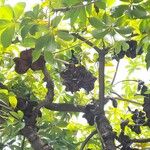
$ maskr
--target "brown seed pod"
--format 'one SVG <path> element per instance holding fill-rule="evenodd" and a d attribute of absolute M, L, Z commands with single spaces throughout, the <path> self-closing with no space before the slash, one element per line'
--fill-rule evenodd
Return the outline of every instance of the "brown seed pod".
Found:
<path fill-rule="evenodd" d="M 31 69 L 34 71 L 38 70 L 42 70 L 44 68 L 45 64 L 44 56 L 41 55 L 38 60 L 37 60 L 31 64 Z"/>
<path fill-rule="evenodd" d="M 20 58 L 31 63 L 32 61 L 32 51 L 34 50 L 30 49 L 28 50 L 22 51 L 20 54 Z"/>
<path fill-rule="evenodd" d="M 23 74 L 27 72 L 27 71 L 30 67 L 30 63 L 29 62 L 17 57 L 13 59 L 15 63 L 15 71 L 19 74 Z"/>

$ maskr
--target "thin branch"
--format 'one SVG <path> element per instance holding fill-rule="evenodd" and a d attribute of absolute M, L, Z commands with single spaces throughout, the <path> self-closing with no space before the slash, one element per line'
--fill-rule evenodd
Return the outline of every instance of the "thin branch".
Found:
<path fill-rule="evenodd" d="M 116 78 L 119 67 L 120 61 L 118 61 L 117 64 L 114 76 L 112 80 L 111 85 L 113 85 Z"/>
<path fill-rule="evenodd" d="M 75 47 L 84 43 L 86 42 L 83 41 L 81 42 L 79 42 L 79 43 L 64 49 L 54 52 L 51 53 L 55 54 L 60 53 L 65 51 L 68 50 L 69 50 Z M 92 40 L 93 38 L 94 37 L 90 38 L 87 40 Z"/>
<path fill-rule="evenodd" d="M 99 1 L 100 0 L 94 0 L 96 1 L 92 1 L 86 4 L 74 5 L 76 6 L 65 7 L 53 9 L 53 12 L 58 12 L 59 11 L 64 12 L 68 11 L 72 9 L 78 9 L 92 4 Z"/>
<path fill-rule="evenodd" d="M 120 83 L 125 82 L 139 82 L 139 80 L 123 80 L 121 81 L 120 81 L 114 84 L 113 86 L 114 86 Z"/>
<path fill-rule="evenodd" d="M 71 33 L 71 35 L 72 35 L 80 40 L 84 42 L 88 45 L 93 48 L 99 53 L 101 50 L 100 48 L 96 46 L 91 42 L 83 37 L 76 33 Z"/>
<path fill-rule="evenodd" d="M 96 134 L 97 134 L 97 130 L 94 130 L 94 131 L 90 133 L 90 134 L 85 140 L 82 144 L 80 150 L 83 150 L 86 145 L 91 138 Z"/>
<path fill-rule="evenodd" d="M 112 91 L 111 93 L 112 93 L 118 96 L 119 97 L 115 97 L 115 99 L 117 99 L 123 101 L 129 102 L 137 105 L 141 105 L 140 106 L 144 104 L 137 102 L 136 101 L 124 98 L 120 95 L 117 93 Z"/>
<path fill-rule="evenodd" d="M 21 150 L 24 150 L 25 142 L 25 138 L 24 135 L 22 141 L 21 146 Z"/>
<path fill-rule="evenodd" d="M 136 143 L 145 143 L 150 142 L 150 138 L 146 138 L 148 139 L 131 139 L 131 142 Z"/>

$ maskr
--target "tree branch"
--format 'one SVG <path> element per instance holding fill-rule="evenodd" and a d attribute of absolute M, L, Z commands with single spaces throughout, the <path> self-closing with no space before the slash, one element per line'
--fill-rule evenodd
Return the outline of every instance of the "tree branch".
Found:
<path fill-rule="evenodd" d="M 92 4 L 100 0 L 94 0 L 96 1 L 92 1 L 86 4 L 82 4 L 68 7 L 65 7 L 53 9 L 53 12 L 58 12 L 59 11 L 64 12 L 68 11 L 72 9 L 78 9 Z"/>
<path fill-rule="evenodd" d="M 115 144 L 114 141 L 114 132 L 113 134 L 112 128 L 108 120 L 105 115 L 104 109 L 105 101 L 105 77 L 104 79 L 105 75 L 105 52 L 106 54 L 105 49 L 107 48 L 103 47 L 103 50 L 99 52 L 99 104 L 100 102 L 99 111 L 100 111 L 98 115 L 96 115 L 95 120 L 97 128 L 97 130 L 99 134 L 100 137 L 102 137 L 103 143 L 106 150 L 116 150 Z"/>
<path fill-rule="evenodd" d="M 99 53 L 101 50 L 101 49 L 93 44 L 93 43 L 81 36 L 77 33 L 71 33 L 71 35 L 72 35 L 78 39 L 84 42 L 88 45 L 93 48 Z"/>
<path fill-rule="evenodd" d="M 115 92 L 110 92 L 112 93 L 118 96 L 119 97 L 115 97 L 115 99 L 116 99 L 128 102 L 138 105 L 140 105 L 140 106 L 144 104 L 128 99 L 122 97 L 122 96 Z"/>
<path fill-rule="evenodd" d="M 36 129 L 34 129 L 30 126 L 26 126 L 21 130 L 21 134 L 25 137 L 27 138 L 31 145 L 34 150 L 53 150 L 53 148 L 47 144 L 44 143 L 37 134 L 37 133 Z"/>
<path fill-rule="evenodd" d="M 150 138 L 146 138 L 148 139 L 131 139 L 131 142 L 136 143 L 145 143 L 150 142 Z"/>
<path fill-rule="evenodd" d="M 53 103 L 49 105 L 44 106 L 46 107 L 45 108 L 55 111 L 59 111 L 72 112 L 83 112 L 84 114 L 85 110 L 85 106 L 76 105 L 63 103 L 56 104 L 58 103 Z"/>
<path fill-rule="evenodd" d="M 86 145 L 91 138 L 97 133 L 97 130 L 94 130 L 94 131 L 90 133 L 90 134 L 85 140 L 82 144 L 80 150 L 83 150 Z"/>
<path fill-rule="evenodd" d="M 139 82 L 139 80 L 124 80 L 120 81 L 114 84 L 114 86 L 120 83 L 125 82 Z"/>
<path fill-rule="evenodd" d="M 44 81 L 48 82 L 47 83 L 46 86 L 48 91 L 47 92 L 46 97 L 45 95 L 45 100 L 38 104 L 35 108 L 32 113 L 32 116 L 28 118 L 28 120 L 24 123 L 26 123 L 24 128 L 21 131 L 22 135 L 26 137 L 30 143 L 33 149 L 36 150 L 53 150 L 53 148 L 41 140 L 37 133 L 36 125 L 34 124 L 36 124 L 36 120 L 38 116 L 38 114 L 40 110 L 40 108 L 51 104 L 53 100 L 54 96 L 54 85 L 53 80 L 52 80 L 46 67 L 46 65 L 43 70 L 42 69 L 44 76 Z"/>
<path fill-rule="evenodd" d="M 117 64 L 114 76 L 112 80 L 111 85 L 113 85 L 116 78 L 117 73 L 119 68 L 120 61 L 118 61 Z"/>

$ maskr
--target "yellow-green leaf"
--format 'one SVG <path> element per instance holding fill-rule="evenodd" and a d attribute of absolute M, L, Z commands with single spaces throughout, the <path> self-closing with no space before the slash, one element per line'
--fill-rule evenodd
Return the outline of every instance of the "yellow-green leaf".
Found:
<path fill-rule="evenodd" d="M 9 102 L 11 106 L 11 107 L 16 108 L 17 104 L 17 98 L 14 96 L 9 96 Z"/>

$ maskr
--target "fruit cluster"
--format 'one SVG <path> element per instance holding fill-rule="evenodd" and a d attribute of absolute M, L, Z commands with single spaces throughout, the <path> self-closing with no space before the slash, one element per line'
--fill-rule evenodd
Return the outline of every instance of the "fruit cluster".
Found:
<path fill-rule="evenodd" d="M 150 104 L 150 94 L 145 92 L 149 91 L 148 90 L 148 88 L 145 84 L 144 86 L 144 82 L 139 82 L 138 86 L 138 90 L 142 91 L 141 92 L 141 95 L 144 96 L 143 110 L 146 114 L 147 119 L 148 117 L 147 124 L 150 128 L 150 110 L 149 112 Z"/>
<path fill-rule="evenodd" d="M 20 57 L 16 57 L 14 58 L 15 66 L 15 70 L 18 74 L 22 74 L 26 73 L 29 68 L 30 68 L 34 71 L 38 70 L 42 70 L 44 68 L 45 64 L 44 56 L 41 55 L 39 58 L 39 59 L 32 63 L 32 53 L 33 49 L 29 49 L 29 50 L 22 51 L 20 54 Z"/>
<path fill-rule="evenodd" d="M 65 70 L 60 73 L 60 75 L 63 79 L 63 83 L 66 87 L 66 91 L 71 91 L 72 93 L 80 90 L 80 88 L 84 88 L 89 94 L 89 90 L 90 91 L 94 89 L 94 82 L 96 81 L 96 77 L 93 76 L 91 72 L 87 71 L 85 67 L 83 66 L 75 66 L 74 64 L 70 64 Z"/>
<path fill-rule="evenodd" d="M 125 55 L 129 58 L 133 58 L 132 59 L 136 57 L 137 55 L 141 55 L 143 52 L 143 50 L 141 46 L 138 51 L 137 53 L 137 41 L 133 40 L 129 40 L 131 41 L 126 41 L 126 42 L 129 46 L 129 47 L 125 52 L 122 47 L 121 45 L 121 49 L 119 53 L 118 54 L 114 53 L 113 59 L 116 59 L 118 61 L 124 57 Z"/>
<path fill-rule="evenodd" d="M 141 128 L 140 127 L 144 125 L 146 122 L 146 120 L 145 113 L 136 109 L 133 111 L 131 111 L 133 115 L 132 114 L 132 119 L 134 123 L 134 125 L 128 125 L 129 128 L 134 132 L 138 134 L 142 133 L 141 132 Z"/>

